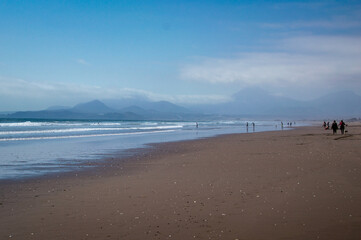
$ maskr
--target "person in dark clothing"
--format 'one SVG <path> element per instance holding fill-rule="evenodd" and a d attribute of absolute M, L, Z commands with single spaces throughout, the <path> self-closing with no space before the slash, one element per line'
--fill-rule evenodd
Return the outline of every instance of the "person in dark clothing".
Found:
<path fill-rule="evenodd" d="M 346 125 L 342 119 L 339 124 L 341 132 L 341 134 L 344 134 L 345 126 Z"/>
<path fill-rule="evenodd" d="M 333 131 L 333 134 L 336 134 L 337 132 L 338 126 L 335 120 L 334 120 L 331 127 Z"/>

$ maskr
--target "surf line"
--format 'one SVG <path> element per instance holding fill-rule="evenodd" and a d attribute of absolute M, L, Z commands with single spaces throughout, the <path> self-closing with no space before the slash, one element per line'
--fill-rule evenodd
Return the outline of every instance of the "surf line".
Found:
<path fill-rule="evenodd" d="M 22 134 L 34 134 L 55 133 L 59 133 L 80 132 L 101 131 L 116 131 L 137 130 L 142 130 L 163 129 L 172 129 L 181 128 L 184 126 L 178 125 L 176 126 L 165 126 L 145 127 L 131 127 L 125 128 L 127 127 L 121 128 L 78 128 L 62 129 L 42 130 L 38 130 L 18 131 L 10 131 L 0 132 L 0 135 Z"/>
<path fill-rule="evenodd" d="M 158 133 L 162 133 L 173 132 L 176 130 L 164 130 L 160 131 L 143 132 L 123 133 L 119 133 L 101 134 L 97 134 L 83 135 L 63 136 L 58 136 L 42 137 L 38 137 L 18 138 L 10 138 L 0 139 L 0 141 L 16 141 L 35 140 L 46 140 L 59 139 L 78 138 L 94 137 L 113 136 L 132 135 L 151 134 Z"/>

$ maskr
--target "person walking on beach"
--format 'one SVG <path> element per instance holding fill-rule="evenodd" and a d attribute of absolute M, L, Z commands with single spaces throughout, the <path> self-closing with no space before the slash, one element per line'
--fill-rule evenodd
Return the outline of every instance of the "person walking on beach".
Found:
<path fill-rule="evenodd" d="M 341 132 L 341 134 L 344 134 L 345 126 L 346 125 L 342 119 L 339 124 Z"/>
<path fill-rule="evenodd" d="M 337 132 L 338 126 L 335 120 L 334 120 L 331 127 L 333 131 L 333 134 L 336 134 Z"/>

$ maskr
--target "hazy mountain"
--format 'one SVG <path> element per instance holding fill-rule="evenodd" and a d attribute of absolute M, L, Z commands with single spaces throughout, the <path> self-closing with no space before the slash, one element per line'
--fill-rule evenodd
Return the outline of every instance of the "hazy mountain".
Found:
<path fill-rule="evenodd" d="M 68 106 L 59 106 L 55 105 L 57 106 L 51 106 L 46 109 L 47 110 L 51 111 L 58 110 L 64 110 L 72 108 Z"/>
<path fill-rule="evenodd" d="M 147 108 L 147 109 L 167 113 L 191 113 L 191 111 L 190 110 L 172 103 L 167 101 L 160 101 L 156 102 L 149 102 Z"/>
<path fill-rule="evenodd" d="M 144 115 L 149 114 L 149 111 L 137 106 L 133 106 L 135 105 L 124 108 L 120 109 L 119 111 L 124 113 L 129 112 L 136 113 L 134 114 Z"/>
<path fill-rule="evenodd" d="M 63 109 L 60 107 L 52 107 L 42 111 L 26 111 L 3 115 L 2 118 L 24 118 L 47 119 L 76 119 L 141 120 L 206 120 L 214 118 L 235 117 L 259 119 L 291 118 L 298 119 L 352 118 L 361 116 L 361 96 L 349 91 L 332 93 L 311 101 L 299 101 L 280 96 L 275 96 L 259 88 L 247 88 L 234 94 L 231 101 L 226 103 L 214 104 L 206 104 L 195 106 L 191 110 L 166 101 L 153 102 L 142 99 L 112 100 L 106 100 L 106 103 L 96 100 L 85 103 L 78 104 L 71 108 Z"/>
<path fill-rule="evenodd" d="M 327 114 L 331 117 L 341 117 L 343 116 L 348 117 L 361 116 L 361 96 L 358 95 L 351 91 L 342 91 L 329 94 L 314 100 L 310 102 L 316 108 L 321 112 Z"/>
<path fill-rule="evenodd" d="M 296 108 L 300 107 L 300 103 L 295 100 L 279 96 L 274 96 L 263 90 L 255 88 L 248 88 L 234 94 L 232 98 L 233 102 L 229 105 L 239 114 L 256 114 L 273 115 L 277 115 L 282 114 L 285 110 L 285 108 Z M 231 113 L 232 109 L 224 108 L 228 110 L 228 113 Z"/>
<path fill-rule="evenodd" d="M 74 119 L 78 120 L 82 119 L 113 120 L 179 120 L 194 119 L 200 115 L 187 113 L 189 110 L 168 102 L 143 102 L 143 106 L 147 106 L 151 109 L 145 109 L 138 106 L 129 106 L 125 108 L 115 110 L 115 109 L 109 107 L 99 100 L 94 100 L 92 101 L 78 104 L 71 108 L 58 110 L 58 107 L 51 107 L 45 110 L 39 111 L 21 111 L 6 115 L 0 117 L 6 118 L 51 119 Z"/>
<path fill-rule="evenodd" d="M 6 115 L 11 114 L 17 112 L 15 111 L 2 111 L 1 110 L 0 115 Z"/>
<path fill-rule="evenodd" d="M 155 102 L 147 100 L 143 98 L 138 99 L 134 98 L 130 98 L 132 99 L 107 99 L 102 101 L 108 106 L 114 109 L 121 110 L 122 110 L 131 106 L 135 106 L 144 110 L 148 110 L 160 112 L 173 113 L 191 113 L 193 112 L 188 109 L 183 107 L 172 103 L 167 101 L 159 101 Z"/>
<path fill-rule="evenodd" d="M 203 105 L 197 106 L 196 110 L 197 109 L 205 113 L 216 114 L 234 115 L 247 117 L 248 116 L 275 116 L 284 115 L 286 111 L 296 113 L 302 108 L 302 104 L 295 100 L 284 97 L 278 96 L 274 96 L 263 90 L 258 88 L 246 88 L 234 94 L 231 101 L 225 103 L 208 105 Z"/>
<path fill-rule="evenodd" d="M 335 117 L 339 118 L 343 117 L 347 118 L 352 117 L 357 117 L 361 116 L 361 97 L 350 91 L 340 92 L 329 94 L 319 98 L 309 101 L 300 101 L 285 97 L 270 95 L 267 91 L 257 88 L 247 88 L 238 92 L 232 96 L 232 100 L 226 103 L 218 104 L 199 105 L 194 107 L 194 109 L 205 113 L 257 118 L 273 118 L 277 117 L 294 118 L 331 118 Z"/>
<path fill-rule="evenodd" d="M 92 100 L 94 101 L 79 104 L 75 105 L 72 109 L 71 107 L 71 111 L 75 112 L 84 113 L 102 114 L 115 112 L 117 111 L 107 106 L 102 102 L 98 100 Z"/>

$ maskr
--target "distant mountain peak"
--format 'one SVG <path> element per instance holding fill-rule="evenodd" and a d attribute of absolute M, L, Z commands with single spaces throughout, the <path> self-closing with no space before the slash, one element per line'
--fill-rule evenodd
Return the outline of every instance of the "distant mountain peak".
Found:
<path fill-rule="evenodd" d="M 94 100 L 92 101 L 75 105 L 72 109 L 74 111 L 85 113 L 93 113 L 102 114 L 107 113 L 114 112 L 116 111 L 112 109 L 107 106 L 102 102 L 98 100 Z"/>

